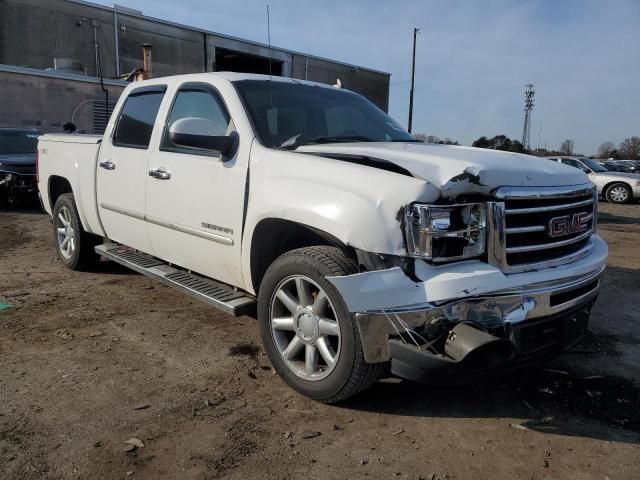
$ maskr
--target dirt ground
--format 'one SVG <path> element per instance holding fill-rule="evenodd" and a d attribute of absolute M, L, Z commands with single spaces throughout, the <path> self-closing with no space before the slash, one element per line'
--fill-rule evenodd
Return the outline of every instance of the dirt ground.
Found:
<path fill-rule="evenodd" d="M 68 271 L 56 260 L 47 216 L 35 211 L 0 212 L 0 304 L 11 305 L 0 312 L 0 479 L 196 478 L 311 478 L 512 479 L 640 479 L 640 205 L 616 206 L 602 203 L 598 230 L 610 245 L 609 266 L 588 335 L 582 343 L 541 370 L 535 370 L 483 386 L 455 387 L 424 386 L 393 379 L 381 381 L 368 391 L 341 406 L 325 406 L 291 392 L 275 374 L 261 348 L 255 319 L 229 317 L 157 283 L 106 261 L 95 274 Z"/>

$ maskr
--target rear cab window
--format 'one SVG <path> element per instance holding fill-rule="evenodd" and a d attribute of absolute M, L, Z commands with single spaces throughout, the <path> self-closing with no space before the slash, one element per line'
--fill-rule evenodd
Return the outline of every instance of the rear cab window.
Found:
<path fill-rule="evenodd" d="M 127 97 L 119 115 L 114 132 L 112 142 L 114 146 L 143 149 L 148 148 L 158 112 L 166 90 L 166 85 L 154 85 L 132 90 Z"/>

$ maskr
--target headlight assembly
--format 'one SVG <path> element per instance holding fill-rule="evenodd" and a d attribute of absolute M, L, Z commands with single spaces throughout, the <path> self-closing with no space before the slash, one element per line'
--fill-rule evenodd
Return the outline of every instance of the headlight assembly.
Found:
<path fill-rule="evenodd" d="M 413 257 L 428 259 L 437 262 L 466 259 L 480 256 L 485 252 L 486 236 L 486 205 L 482 203 L 469 203 L 467 204 L 441 205 L 429 205 L 417 204 L 409 205 L 405 210 L 405 231 L 408 254 Z"/>

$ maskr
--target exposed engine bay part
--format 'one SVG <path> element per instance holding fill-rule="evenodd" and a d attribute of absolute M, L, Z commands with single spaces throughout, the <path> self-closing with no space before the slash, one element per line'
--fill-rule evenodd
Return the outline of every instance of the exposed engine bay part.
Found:
<path fill-rule="evenodd" d="M 401 359 L 406 356 L 416 355 L 425 358 L 430 358 L 430 362 L 445 369 L 452 369 L 464 364 L 466 368 L 479 370 L 492 369 L 499 366 L 511 358 L 515 350 L 514 345 L 509 339 L 500 338 L 467 323 L 460 323 L 449 330 L 443 345 L 441 341 L 439 347 L 434 347 L 434 343 L 420 345 L 417 341 L 413 344 L 401 336 L 392 339 L 389 343 L 392 361 L 398 355 Z M 422 338 L 414 331 L 410 338 L 415 339 L 415 335 Z"/>
<path fill-rule="evenodd" d="M 410 336 L 412 343 L 402 336 L 392 338 L 389 343 L 392 373 L 416 381 L 426 381 L 458 372 L 462 370 L 479 372 L 493 370 L 500 367 L 512 358 L 515 351 L 514 344 L 507 338 L 500 338 L 467 323 L 460 323 L 444 334 L 445 340 L 437 339 L 429 344 L 420 344 L 415 338 L 425 339 L 414 331 Z"/>
<path fill-rule="evenodd" d="M 367 272 L 384 270 L 396 267 L 399 267 L 407 275 L 412 278 L 414 277 L 414 259 L 409 257 L 403 256 L 389 255 L 374 253 L 355 248 L 352 250 L 354 250 L 358 266 L 360 272 Z"/>
<path fill-rule="evenodd" d="M 508 359 L 514 351 L 513 345 L 510 341 L 493 336 L 466 323 L 460 323 L 451 330 L 448 335 L 445 344 L 445 352 L 447 356 L 458 362 L 465 361 L 478 365 L 482 365 L 488 367 L 496 366 Z"/>
<path fill-rule="evenodd" d="M 577 308 L 541 319 L 529 321 L 488 332 L 467 323 L 461 323 L 452 328 L 446 336 L 445 343 L 440 345 L 435 351 L 419 348 L 415 345 L 397 338 L 392 338 L 388 341 L 392 373 L 403 378 L 423 383 L 454 384 L 475 382 L 529 365 L 536 364 L 557 354 L 580 339 L 586 331 L 589 315 L 594 299 Z"/>
<path fill-rule="evenodd" d="M 561 285 L 531 286 L 518 292 L 505 292 L 491 296 L 470 297 L 455 301 L 426 303 L 411 308 L 382 310 L 356 313 L 355 318 L 362 340 L 365 359 L 372 363 L 388 361 L 390 357 L 389 346 L 389 338 L 396 338 L 417 348 L 439 354 L 444 353 L 444 346 L 450 331 L 457 325 L 463 323 L 472 323 L 481 329 L 489 332 L 525 322 L 558 314 L 593 301 L 597 296 L 602 268 L 581 278 L 568 281 Z"/>

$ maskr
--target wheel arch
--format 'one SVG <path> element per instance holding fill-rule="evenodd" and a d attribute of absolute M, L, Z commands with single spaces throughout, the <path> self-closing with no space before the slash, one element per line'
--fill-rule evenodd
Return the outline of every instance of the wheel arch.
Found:
<path fill-rule="evenodd" d="M 351 255 L 350 249 L 341 241 L 329 233 L 316 228 L 293 221 L 279 218 L 265 218 L 258 223 L 253 231 L 250 250 L 250 265 L 251 283 L 255 292 L 258 292 L 262 279 L 268 268 L 274 260 L 286 252 L 300 248 L 312 246 L 324 245 L 337 247 Z"/>
<path fill-rule="evenodd" d="M 48 180 L 48 195 L 49 199 L 50 207 L 52 211 L 58 198 L 62 195 L 68 193 L 74 194 L 71 184 L 67 178 L 61 176 L 55 175 L 51 175 Z"/>
<path fill-rule="evenodd" d="M 604 198 L 608 200 L 607 197 L 608 191 L 613 185 L 620 184 L 624 185 L 632 192 L 633 192 L 633 188 L 630 184 L 623 180 L 612 180 L 604 185 L 602 189 L 602 194 Z"/>

